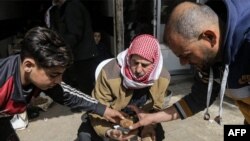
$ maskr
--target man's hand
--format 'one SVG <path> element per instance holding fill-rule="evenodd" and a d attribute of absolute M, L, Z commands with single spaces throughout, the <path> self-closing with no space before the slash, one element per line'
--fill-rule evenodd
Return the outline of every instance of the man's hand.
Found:
<path fill-rule="evenodd" d="M 141 110 L 135 106 L 134 105 L 130 105 L 126 107 L 128 107 L 134 111 L 137 115 L 139 119 L 139 121 L 138 122 L 134 124 L 130 127 L 128 128 L 132 130 L 142 126 L 146 126 L 152 124 L 160 123 L 161 122 L 165 122 L 178 119 L 179 117 L 178 113 L 174 106 L 171 106 L 161 111 L 154 113 L 146 113 Z"/>
<path fill-rule="evenodd" d="M 139 119 L 139 121 L 138 122 L 133 124 L 133 125 L 128 128 L 131 130 L 136 129 L 142 126 L 146 126 L 152 124 L 154 124 L 153 114 L 149 114 L 145 113 L 137 107 L 133 105 L 129 105 L 126 107 L 128 107 L 134 111 L 135 113 L 136 111 L 137 116 Z"/>
<path fill-rule="evenodd" d="M 119 123 L 121 119 L 124 119 L 124 117 L 121 112 L 118 111 L 110 108 L 108 107 L 107 106 L 103 116 L 105 117 L 105 119 L 111 122 L 115 123 Z"/>
<path fill-rule="evenodd" d="M 110 129 L 106 131 L 106 136 L 112 139 L 122 141 L 126 141 L 134 137 L 138 134 L 138 130 L 133 130 L 126 134 L 122 134 L 124 133 L 120 130 L 116 129 Z"/>
<path fill-rule="evenodd" d="M 110 129 L 106 131 L 106 136 L 109 138 L 116 140 L 120 140 L 122 137 L 122 131 L 115 129 Z"/>
<path fill-rule="evenodd" d="M 144 126 L 141 132 L 141 135 L 142 141 L 145 140 L 156 141 L 156 136 L 155 129 L 153 125 L 148 125 L 150 126 Z"/>

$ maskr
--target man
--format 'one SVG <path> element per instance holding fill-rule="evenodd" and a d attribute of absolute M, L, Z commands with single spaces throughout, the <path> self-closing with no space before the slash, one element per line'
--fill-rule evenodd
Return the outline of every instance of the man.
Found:
<path fill-rule="evenodd" d="M 64 75 L 63 80 L 74 86 L 85 93 L 90 95 L 94 87 L 94 72 L 96 67 L 98 63 L 98 50 L 95 44 L 92 27 L 91 20 L 89 12 L 81 0 L 52 0 L 53 6 L 48 11 L 50 16 L 48 22 L 47 22 L 51 29 L 56 31 L 63 37 L 65 41 L 71 48 L 73 53 L 74 59 L 74 63 L 70 68 L 66 70 Z"/>
<path fill-rule="evenodd" d="M 96 84 L 94 89 L 92 92 L 92 96 L 99 100 L 102 103 L 114 109 L 123 111 L 130 116 L 134 116 L 136 114 L 128 108 L 126 108 L 127 105 L 132 104 L 140 107 L 149 112 L 162 110 L 164 96 L 170 80 L 170 76 L 167 70 L 163 68 L 163 61 L 158 40 L 152 36 L 145 33 L 134 38 L 128 49 L 118 54 L 117 59 L 112 59 L 104 65 L 97 76 Z M 90 140 L 93 141 L 97 141 L 104 140 L 105 138 L 110 138 L 116 140 L 126 140 L 132 137 L 134 134 L 139 136 L 143 139 L 149 137 L 150 139 L 159 141 L 164 139 L 164 131 L 160 124 L 153 126 L 152 125 L 146 126 L 139 130 L 139 133 L 131 132 L 126 135 L 119 130 L 114 129 L 112 123 L 108 122 L 98 115 L 94 114 L 90 114 L 90 117 L 81 126 L 78 134 L 79 140 L 86 141 Z"/>
<path fill-rule="evenodd" d="M 27 32 L 23 40 L 20 44 L 21 51 L 20 54 L 10 56 L 0 60 L 0 74 L 1 78 L 0 83 L 0 137 L 1 141 L 17 141 L 19 140 L 14 130 L 11 125 L 10 120 L 14 115 L 24 112 L 26 109 L 28 104 L 33 96 L 37 96 L 42 91 L 49 96 L 55 101 L 61 104 L 71 107 L 92 112 L 105 117 L 108 120 L 115 122 L 115 119 L 124 117 L 120 113 L 101 104 L 96 100 L 62 82 L 62 75 L 66 68 L 72 64 L 72 59 L 71 50 L 67 47 L 62 38 L 61 38 L 54 32 L 48 29 L 40 27 L 35 27 Z"/>
<path fill-rule="evenodd" d="M 184 2 L 175 7 L 165 27 L 164 40 L 169 47 L 179 58 L 181 64 L 187 64 L 188 63 L 195 66 L 196 70 L 195 82 L 192 87 L 191 93 L 183 98 L 172 106 L 160 112 L 152 114 L 145 114 L 139 109 L 133 106 L 132 108 L 138 113 L 141 119 L 138 123 L 135 124 L 130 128 L 133 129 L 154 123 L 174 120 L 179 118 L 183 119 L 192 116 L 207 107 L 204 117 L 207 121 L 210 117 L 208 111 L 208 107 L 214 102 L 216 97 L 220 94 L 220 102 L 218 115 L 214 120 L 221 124 L 222 112 L 222 103 L 226 87 L 227 89 L 226 94 L 235 100 L 240 110 L 245 118 L 244 124 L 250 124 L 250 93 L 249 89 L 250 79 L 250 67 L 249 63 L 250 57 L 249 53 L 250 51 L 250 0 L 244 0 L 239 1 L 235 0 L 224 0 L 222 1 L 210 1 L 205 5 L 188 2 Z"/>

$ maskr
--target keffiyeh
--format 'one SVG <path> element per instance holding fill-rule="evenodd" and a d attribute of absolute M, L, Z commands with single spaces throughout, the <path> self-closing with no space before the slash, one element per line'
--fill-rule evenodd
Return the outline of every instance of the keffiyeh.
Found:
<path fill-rule="evenodd" d="M 129 48 L 122 52 L 118 54 L 117 58 L 118 62 L 121 67 L 121 73 L 124 79 L 123 80 L 123 85 L 127 88 L 134 89 L 138 89 L 147 87 L 153 85 L 154 81 L 158 79 L 162 70 L 163 62 L 162 56 L 159 43 L 157 39 L 154 37 L 150 35 L 146 34 L 142 34 L 142 35 L 137 36 L 131 43 Z M 130 63 L 129 65 L 130 60 L 129 60 L 133 54 L 139 55 L 140 56 L 153 63 L 153 68 L 148 73 L 143 76 L 139 78 L 136 78 L 133 74 L 130 69 Z"/>

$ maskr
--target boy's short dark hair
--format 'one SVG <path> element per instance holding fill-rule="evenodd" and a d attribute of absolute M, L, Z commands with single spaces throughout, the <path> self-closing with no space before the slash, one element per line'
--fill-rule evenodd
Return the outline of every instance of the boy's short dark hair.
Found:
<path fill-rule="evenodd" d="M 61 37 L 54 31 L 50 29 L 42 27 L 37 27 L 30 29 L 25 35 L 23 40 L 20 44 L 21 49 L 21 53 L 20 53 L 22 62 L 25 58 L 30 58 L 34 59 L 38 66 L 43 68 L 60 67 L 68 67 L 72 64 L 73 60 L 73 56 L 71 51 L 69 47 L 67 46 L 62 37 Z"/>

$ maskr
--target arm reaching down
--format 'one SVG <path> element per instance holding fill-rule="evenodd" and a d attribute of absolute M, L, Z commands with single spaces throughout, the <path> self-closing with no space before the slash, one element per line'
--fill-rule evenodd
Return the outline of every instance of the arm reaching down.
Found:
<path fill-rule="evenodd" d="M 56 86 L 53 88 L 46 91 L 45 92 L 46 94 L 52 98 L 52 99 L 60 104 L 65 105 L 71 108 L 78 109 L 90 112 L 95 113 L 101 116 L 104 116 L 106 120 L 116 123 L 118 123 L 118 121 L 124 118 L 122 114 L 121 113 L 102 104 L 98 101 L 92 97 L 68 85 L 63 82 L 61 84 Z"/>
<path fill-rule="evenodd" d="M 133 105 L 129 105 L 128 107 L 135 111 L 139 119 L 139 121 L 128 128 L 132 129 L 130 130 L 136 129 L 140 127 L 158 123 L 163 122 L 174 120 L 179 118 L 178 112 L 176 110 L 173 106 L 170 107 L 161 111 L 154 113 L 146 113 L 141 110 L 137 107 Z"/>

